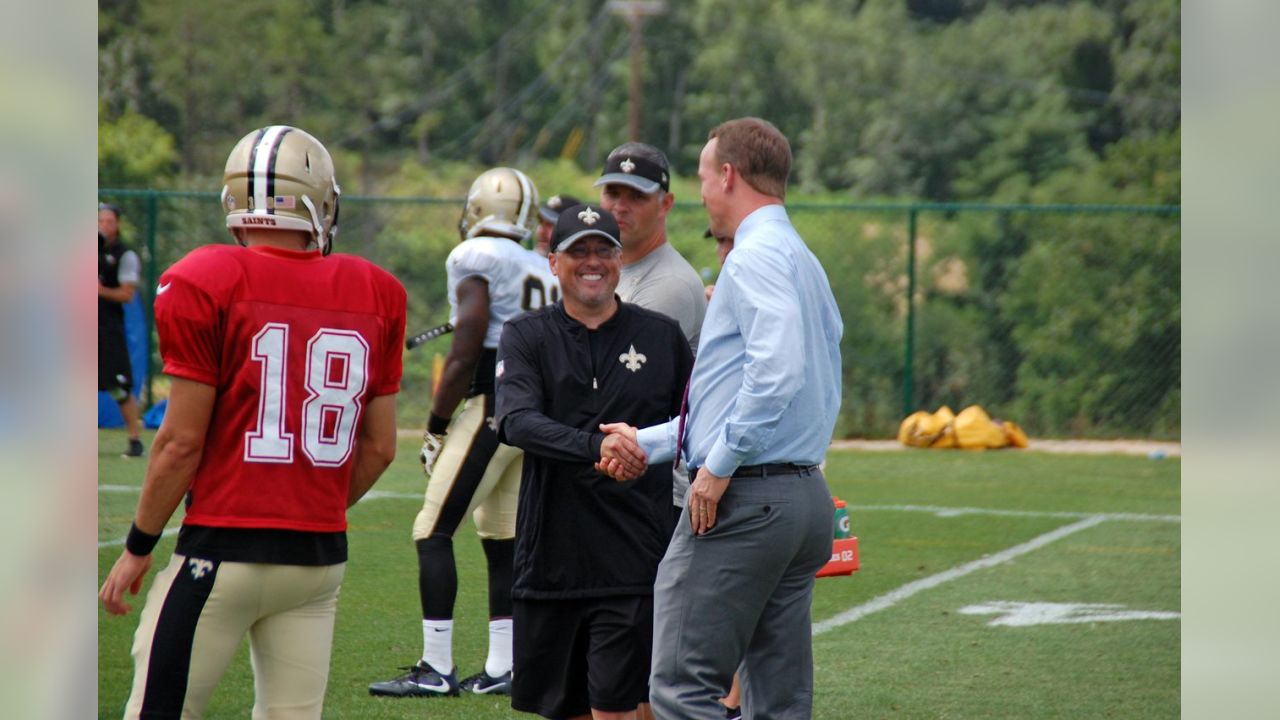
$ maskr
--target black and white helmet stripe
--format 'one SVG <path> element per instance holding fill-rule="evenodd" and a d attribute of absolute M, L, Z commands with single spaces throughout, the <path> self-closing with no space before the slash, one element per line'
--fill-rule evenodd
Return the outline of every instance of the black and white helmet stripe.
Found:
<path fill-rule="evenodd" d="M 252 211 L 256 214 L 275 214 L 274 203 L 269 203 L 267 197 L 275 198 L 275 167 L 280 145 L 285 135 L 295 128 L 277 125 L 260 129 L 249 158 L 248 183 Z"/>

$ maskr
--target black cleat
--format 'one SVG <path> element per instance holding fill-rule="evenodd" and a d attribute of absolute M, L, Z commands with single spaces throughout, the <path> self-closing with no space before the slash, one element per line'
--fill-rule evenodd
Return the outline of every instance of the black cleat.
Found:
<path fill-rule="evenodd" d="M 370 695 L 388 697 L 412 697 L 459 696 L 459 685 L 456 679 L 456 668 L 449 674 L 440 673 L 421 660 L 417 665 L 400 668 L 409 672 L 392 680 L 372 683 L 368 689 Z"/>
<path fill-rule="evenodd" d="M 740 706 L 738 707 L 731 707 L 726 705 L 724 706 L 725 720 L 742 720 L 742 714 Z"/>
<path fill-rule="evenodd" d="M 459 684 L 462 691 L 478 694 L 510 695 L 512 674 L 510 671 L 498 677 L 491 676 L 484 670 L 466 678 Z"/>
<path fill-rule="evenodd" d="M 122 458 L 136 458 L 144 456 L 144 446 L 140 439 L 129 439 L 129 446 L 126 452 L 122 454 Z"/>

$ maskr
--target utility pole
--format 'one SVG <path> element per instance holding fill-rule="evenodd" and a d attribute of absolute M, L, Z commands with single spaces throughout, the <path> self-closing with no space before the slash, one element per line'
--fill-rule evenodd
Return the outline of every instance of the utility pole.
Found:
<path fill-rule="evenodd" d="M 628 132 L 630 141 L 640 141 L 639 110 L 641 102 L 641 61 L 643 45 L 642 25 L 645 17 L 666 13 L 666 0 L 610 0 L 606 6 L 612 13 L 623 16 L 628 22 L 630 33 L 629 109 L 628 118 Z"/>

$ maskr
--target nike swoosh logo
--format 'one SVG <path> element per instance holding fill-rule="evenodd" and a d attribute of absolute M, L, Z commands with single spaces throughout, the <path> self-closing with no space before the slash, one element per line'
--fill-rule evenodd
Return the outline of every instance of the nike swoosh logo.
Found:
<path fill-rule="evenodd" d="M 168 290 L 171 287 L 171 283 L 165 283 L 158 285 L 156 293 L 158 295 L 162 294 Z"/>
<path fill-rule="evenodd" d="M 448 692 L 450 688 L 449 684 L 442 679 L 438 684 L 432 684 L 420 682 L 414 683 L 425 689 L 440 692 Z"/>

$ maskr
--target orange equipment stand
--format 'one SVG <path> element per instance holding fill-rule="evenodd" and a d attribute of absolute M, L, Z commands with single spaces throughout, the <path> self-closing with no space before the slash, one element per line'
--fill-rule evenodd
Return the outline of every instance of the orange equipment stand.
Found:
<path fill-rule="evenodd" d="M 833 539 L 832 554 L 830 560 L 817 573 L 817 577 L 827 577 L 849 575 L 858 570 L 860 566 L 858 548 L 858 538 L 855 536 L 847 538 Z"/>

